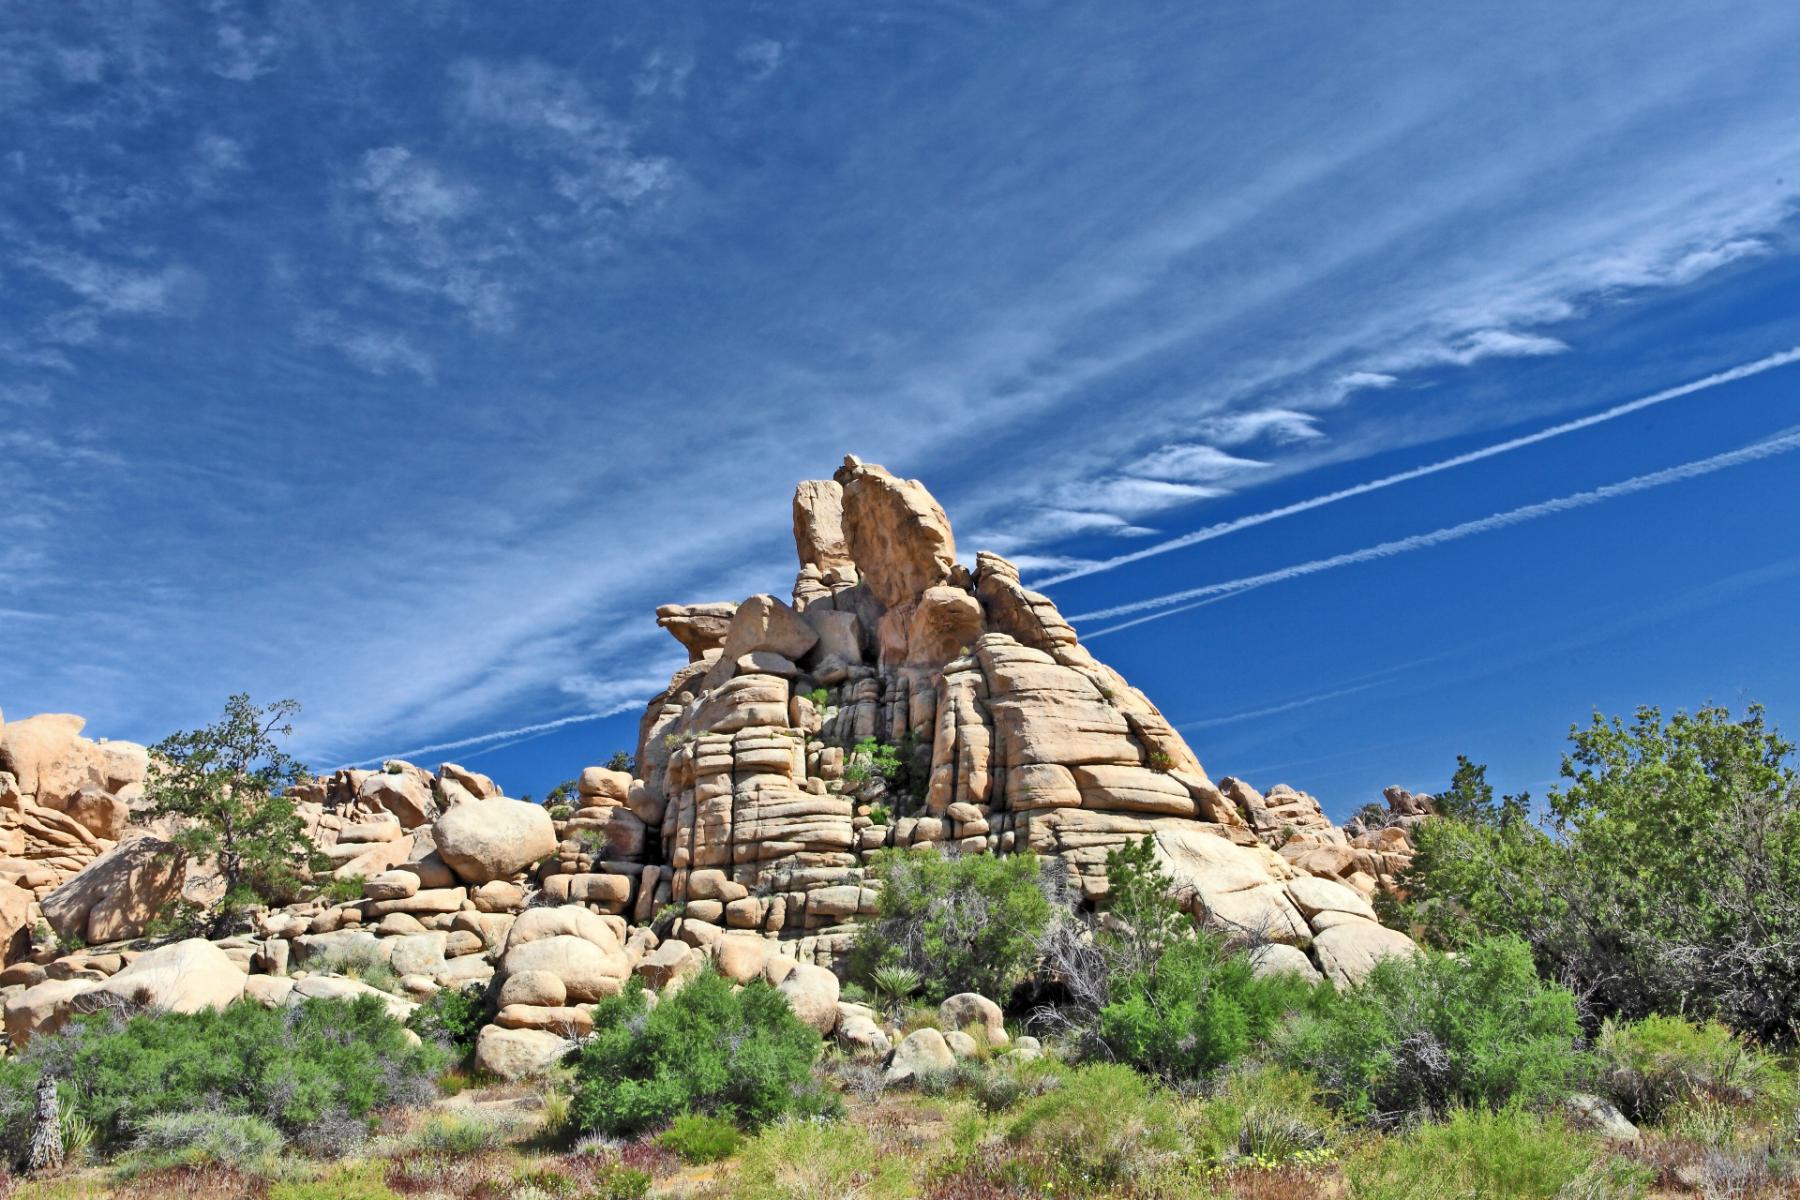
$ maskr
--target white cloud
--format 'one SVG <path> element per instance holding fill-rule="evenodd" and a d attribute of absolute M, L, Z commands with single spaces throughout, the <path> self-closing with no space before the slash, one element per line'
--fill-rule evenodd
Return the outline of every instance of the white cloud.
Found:
<path fill-rule="evenodd" d="M 1194 425 L 1201 437 L 1223 446 L 1236 448 L 1264 439 L 1276 445 L 1284 445 L 1315 440 L 1325 436 L 1315 427 L 1318 419 L 1314 414 L 1281 408 L 1270 408 L 1202 417 Z"/>
<path fill-rule="evenodd" d="M 1055 489 L 1056 506 L 1076 509 L 1095 509 L 1125 517 L 1133 517 L 1226 494 L 1226 489 L 1165 480 L 1116 476 L 1096 480 L 1075 482 Z"/>
<path fill-rule="evenodd" d="M 1206 483 L 1235 478 L 1266 467 L 1268 463 L 1231 454 L 1205 443 L 1179 443 L 1165 445 L 1131 462 L 1125 469 L 1128 474 L 1154 479 Z"/>
<path fill-rule="evenodd" d="M 251 82 L 274 69 L 274 61 L 279 52 L 279 41 L 271 34 L 254 35 L 246 32 L 241 26 L 229 22 L 220 25 L 216 32 L 217 54 L 212 67 L 213 71 L 223 77 L 238 82 Z"/>
<path fill-rule="evenodd" d="M 53 248 L 42 248 L 26 255 L 23 261 L 106 314 L 166 316 L 190 309 L 204 286 L 199 274 L 181 265 L 169 265 L 153 270 L 141 270 L 109 263 L 79 253 Z"/>

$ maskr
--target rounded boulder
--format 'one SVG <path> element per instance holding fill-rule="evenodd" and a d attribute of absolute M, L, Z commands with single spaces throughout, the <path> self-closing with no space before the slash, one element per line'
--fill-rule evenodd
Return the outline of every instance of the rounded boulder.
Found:
<path fill-rule="evenodd" d="M 465 884 L 476 885 L 509 878 L 556 851 L 557 840 L 553 821 L 543 807 L 529 802 L 497 797 L 470 804 L 456 805 L 443 814 L 432 828 L 438 855 Z"/>

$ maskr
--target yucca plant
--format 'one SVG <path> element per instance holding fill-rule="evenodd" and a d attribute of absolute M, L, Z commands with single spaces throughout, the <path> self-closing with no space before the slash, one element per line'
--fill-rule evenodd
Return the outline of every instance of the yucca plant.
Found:
<path fill-rule="evenodd" d="M 888 1012 L 898 1011 L 908 998 L 919 991 L 923 983 L 920 973 L 909 967 L 898 965 L 888 965 L 877 968 L 870 977 L 871 988 Z"/>

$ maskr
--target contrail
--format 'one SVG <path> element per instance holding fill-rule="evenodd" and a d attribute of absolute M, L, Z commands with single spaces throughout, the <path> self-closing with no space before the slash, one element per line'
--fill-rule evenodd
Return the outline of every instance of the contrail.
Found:
<path fill-rule="evenodd" d="M 510 738 L 549 732 L 569 725 L 601 719 L 612 714 L 596 712 L 576 715 L 508 730 L 498 731 L 447 742 L 418 747 L 345 765 L 358 767 L 381 763 L 390 759 L 409 759 L 416 756 L 467 747 Z"/>
<path fill-rule="evenodd" d="M 1246 529 L 1482 460 L 1607 422 L 1652 406 L 1749 377 L 1800 361 L 1800 346 L 1586 416 L 1433 463 L 1259 513 L 1216 524 L 1129 553 L 1072 568 L 1032 583 L 1036 589 L 1114 569 L 1120 566 L 1231 534 Z"/>
<path fill-rule="evenodd" d="M 1260 574 L 1163 595 L 1076 615 L 1070 621 L 1101 619 L 1156 610 L 1166 610 L 1084 635 L 1095 637 L 1262 587 L 1338 568 L 1420 550 L 1683 481 L 1800 449 L 1800 429 L 1792 429 L 1739 449 L 1601 487 L 1526 506 L 1433 531 Z"/>

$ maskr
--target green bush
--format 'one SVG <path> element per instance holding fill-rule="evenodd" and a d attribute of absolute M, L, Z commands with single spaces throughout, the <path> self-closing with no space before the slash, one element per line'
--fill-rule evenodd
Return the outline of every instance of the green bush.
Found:
<path fill-rule="evenodd" d="M 1443 1112 L 1458 1106 L 1498 1107 L 1511 1101 L 1553 1097 L 1566 1092 L 1591 1070 L 1591 1060 L 1577 1049 L 1579 1026 L 1573 994 L 1538 979 L 1528 946 L 1513 937 L 1477 942 L 1459 957 L 1433 953 L 1384 959 L 1362 984 L 1297 1017 L 1278 1038 L 1278 1054 L 1289 1065 L 1313 1074 L 1328 1097 L 1358 1116 L 1388 1116 L 1411 1112 Z"/>
<path fill-rule="evenodd" d="M 432 1159 L 473 1156 L 499 1149 L 519 1129 L 516 1122 L 446 1112 L 432 1115 L 402 1139 L 398 1148 L 403 1153 L 422 1154 Z"/>
<path fill-rule="evenodd" d="M 219 1164 L 249 1171 L 266 1170 L 286 1143 L 281 1131 L 259 1117 L 207 1111 L 192 1111 L 152 1115 L 139 1126 L 129 1162 L 129 1170 L 134 1172 L 167 1166 Z"/>
<path fill-rule="evenodd" d="M 843 775 L 846 784 L 856 787 L 876 777 L 886 780 L 893 780 L 903 767 L 899 748 L 879 742 L 875 737 L 866 737 L 857 742 L 846 757 Z"/>
<path fill-rule="evenodd" d="M 1247 1160 L 1271 1167 L 1328 1151 L 1341 1137 L 1341 1123 L 1322 1100 L 1312 1079 L 1301 1073 L 1267 1064 L 1224 1072 L 1201 1109 L 1195 1132 L 1206 1158 L 1218 1163 Z"/>
<path fill-rule="evenodd" d="M 656 1139 L 658 1143 L 677 1154 L 683 1161 L 691 1163 L 714 1162 L 731 1157 L 743 1142 L 743 1136 L 732 1122 L 723 1118 L 703 1113 L 688 1113 L 680 1116 Z"/>
<path fill-rule="evenodd" d="M 1247 956 L 1228 948 L 1221 937 L 1200 935 L 1169 942 L 1152 965 L 1113 982 L 1112 999 L 1099 1013 L 1099 1034 L 1104 1045 L 1115 1058 L 1172 1080 L 1196 1080 L 1240 1058 L 1266 1039 L 1286 1014 L 1312 1002 L 1316 1008 L 1325 1000 L 1313 1001 L 1315 986 L 1288 972 L 1258 978 Z"/>
<path fill-rule="evenodd" d="M 622 995 L 603 1001 L 595 1010 L 595 1031 L 572 1057 L 577 1081 L 572 1114 L 579 1127 L 622 1136 L 666 1124 L 688 1111 L 712 1113 L 753 1129 L 788 1113 L 813 1114 L 829 1109 L 834 1098 L 814 1084 L 810 1069 L 821 1048 L 818 1035 L 794 1016 L 784 996 L 760 979 L 735 992 L 727 980 L 709 969 L 648 1011 L 640 982 L 635 981 Z"/>
<path fill-rule="evenodd" d="M 1738 719 L 1722 706 L 1664 717 L 1655 707 L 1640 708 L 1630 721 L 1596 715 L 1587 728 L 1571 728 L 1561 790 L 1552 790 L 1541 820 L 1523 795 L 1495 802 L 1482 768 L 1462 760 L 1454 787 L 1438 801 L 1448 815 L 1420 826 L 1417 854 L 1404 882 L 1407 912 L 1439 945 L 1456 946 L 1498 932 L 1528 939 L 1544 976 L 1568 981 L 1601 1016 L 1637 1017 L 1659 1012 L 1714 1016 L 1763 1042 L 1794 1044 L 1800 1037 L 1800 946 L 1790 934 L 1800 923 L 1800 778 L 1792 745 L 1764 721 L 1762 708 L 1753 705 Z"/>
<path fill-rule="evenodd" d="M 1561 1200 L 1575 1196 L 1588 1200 L 1623 1200 L 1644 1195 L 1649 1171 L 1607 1158 L 1603 1144 L 1551 1118 L 1510 1107 L 1498 1111 L 1454 1110 L 1445 1122 L 1424 1124 L 1407 1136 L 1378 1139 L 1348 1161 L 1346 1173 L 1354 1200 Z"/>
<path fill-rule="evenodd" d="M 1037 940 L 1051 918 L 1051 905 L 1040 882 L 1040 866 L 1035 854 L 949 856 L 895 849 L 879 852 L 870 860 L 870 874 L 882 882 L 877 919 L 860 926 L 848 959 L 847 974 L 867 985 L 883 967 L 903 966 L 919 974 L 925 996 L 934 1001 L 962 992 L 974 991 L 1003 1004 L 1035 960 Z"/>
<path fill-rule="evenodd" d="M 31 1121 L 12 1119 L 13 1113 L 28 1113 L 38 1074 L 48 1069 L 60 1080 L 63 1105 L 93 1124 L 102 1152 L 128 1147 L 152 1118 L 203 1111 L 257 1117 L 306 1146 L 336 1154 L 362 1140 L 374 1111 L 396 1104 L 427 1102 L 445 1055 L 434 1046 L 414 1046 L 378 996 L 362 996 L 350 1001 L 307 1000 L 298 1006 L 271 1009 L 245 1001 L 214 1012 L 144 1014 L 125 1020 L 107 1014 L 76 1018 L 56 1034 L 34 1038 L 23 1055 L 0 1063 L 0 1137 L 15 1160 Z"/>
<path fill-rule="evenodd" d="M 864 1129 L 850 1125 L 833 1125 L 814 1121 L 786 1120 L 768 1127 L 745 1146 L 725 1194 L 736 1200 L 819 1200 L 826 1197 L 855 1197 L 859 1200 L 905 1200 L 918 1194 L 906 1158 L 881 1152 Z"/>
<path fill-rule="evenodd" d="M 1094 1064 L 1065 1072 L 1060 1086 L 1022 1103 L 1006 1127 L 1006 1138 L 1011 1144 L 1055 1160 L 1060 1178 L 1068 1188 L 1104 1189 L 1162 1172 L 1189 1148 L 1181 1106 L 1152 1080 L 1124 1065 Z"/>
<path fill-rule="evenodd" d="M 440 1045 L 454 1053 L 459 1060 L 465 1060 L 472 1052 L 486 1015 L 486 988 L 480 984 L 471 984 L 461 988 L 442 988 L 420 1003 L 409 1018 L 406 1025 L 423 1039 Z"/>
<path fill-rule="evenodd" d="M 1785 1092 L 1779 1067 L 1747 1046 L 1716 1020 L 1698 1024 L 1671 1016 L 1652 1016 L 1633 1022 L 1606 1021 L 1595 1044 L 1602 1083 L 1609 1096 L 1633 1122 L 1659 1123 L 1673 1108 L 1691 1101 L 1706 1100 L 1753 1106 Z"/>

